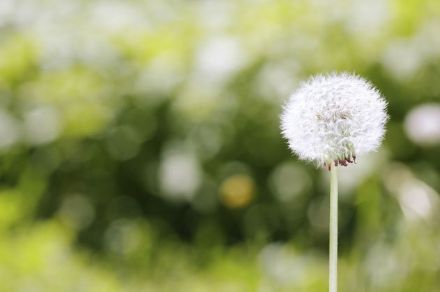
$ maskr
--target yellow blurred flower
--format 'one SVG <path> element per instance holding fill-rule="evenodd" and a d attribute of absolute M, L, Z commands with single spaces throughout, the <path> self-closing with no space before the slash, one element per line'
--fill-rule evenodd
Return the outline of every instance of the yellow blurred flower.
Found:
<path fill-rule="evenodd" d="M 227 207 L 232 208 L 240 208 L 245 206 L 249 204 L 252 200 L 255 194 L 255 185 L 252 179 L 247 175 L 240 174 L 231 176 L 224 180 L 220 186 L 219 192 L 221 200 Z"/>

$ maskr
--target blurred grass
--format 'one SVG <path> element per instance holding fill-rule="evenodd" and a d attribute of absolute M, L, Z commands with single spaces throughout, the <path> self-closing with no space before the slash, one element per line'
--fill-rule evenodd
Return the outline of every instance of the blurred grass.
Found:
<path fill-rule="evenodd" d="M 327 290 L 328 174 L 292 157 L 279 133 L 278 116 L 283 102 L 300 81 L 314 73 L 347 70 L 369 78 L 388 99 L 391 118 L 383 148 L 341 172 L 340 225 L 340 291 L 438 291 L 440 266 L 438 219 L 440 180 L 439 64 L 440 48 L 440 3 L 434 0 L 342 1 L 119 1 L 3 0 L 0 4 L 0 291 L 323 291 Z M 422 108 L 421 117 L 413 114 Z"/>

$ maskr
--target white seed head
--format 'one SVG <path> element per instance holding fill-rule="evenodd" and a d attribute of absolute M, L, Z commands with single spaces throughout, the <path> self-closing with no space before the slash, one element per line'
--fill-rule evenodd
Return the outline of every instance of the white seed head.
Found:
<path fill-rule="evenodd" d="M 336 165 L 345 165 L 355 161 L 357 155 L 376 150 L 382 141 L 385 131 L 384 126 L 388 118 L 386 111 L 387 103 L 376 89 L 367 81 L 357 76 L 346 73 L 340 74 L 318 75 L 302 83 L 299 87 L 291 96 L 285 105 L 281 117 L 281 127 L 283 136 L 287 139 L 290 149 L 302 159 L 315 162 L 318 166 L 329 165 L 334 161 Z"/>

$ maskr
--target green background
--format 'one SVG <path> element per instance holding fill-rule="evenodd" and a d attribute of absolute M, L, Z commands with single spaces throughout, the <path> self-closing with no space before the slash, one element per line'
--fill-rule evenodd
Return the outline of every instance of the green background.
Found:
<path fill-rule="evenodd" d="M 383 145 L 377 153 L 357 158 L 359 163 L 340 170 L 339 291 L 440 291 L 440 232 L 439 228 L 440 186 L 440 2 L 436 0 L 341 1 L 197 0 L 100 1 L 2 0 L 0 4 L 0 291 L 327 291 L 328 219 L 328 173 L 293 157 L 279 133 L 279 115 L 284 101 L 300 82 L 313 74 L 346 71 L 368 78 L 386 98 L 390 117 Z"/>

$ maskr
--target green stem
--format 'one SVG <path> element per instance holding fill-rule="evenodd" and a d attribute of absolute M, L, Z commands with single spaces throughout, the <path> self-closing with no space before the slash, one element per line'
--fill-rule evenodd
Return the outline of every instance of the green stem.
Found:
<path fill-rule="evenodd" d="M 330 205 L 329 240 L 329 292 L 337 292 L 337 272 L 338 250 L 338 246 L 337 248 L 338 240 L 338 188 L 337 171 L 337 167 L 332 162 L 331 169 L 330 194 Z"/>

